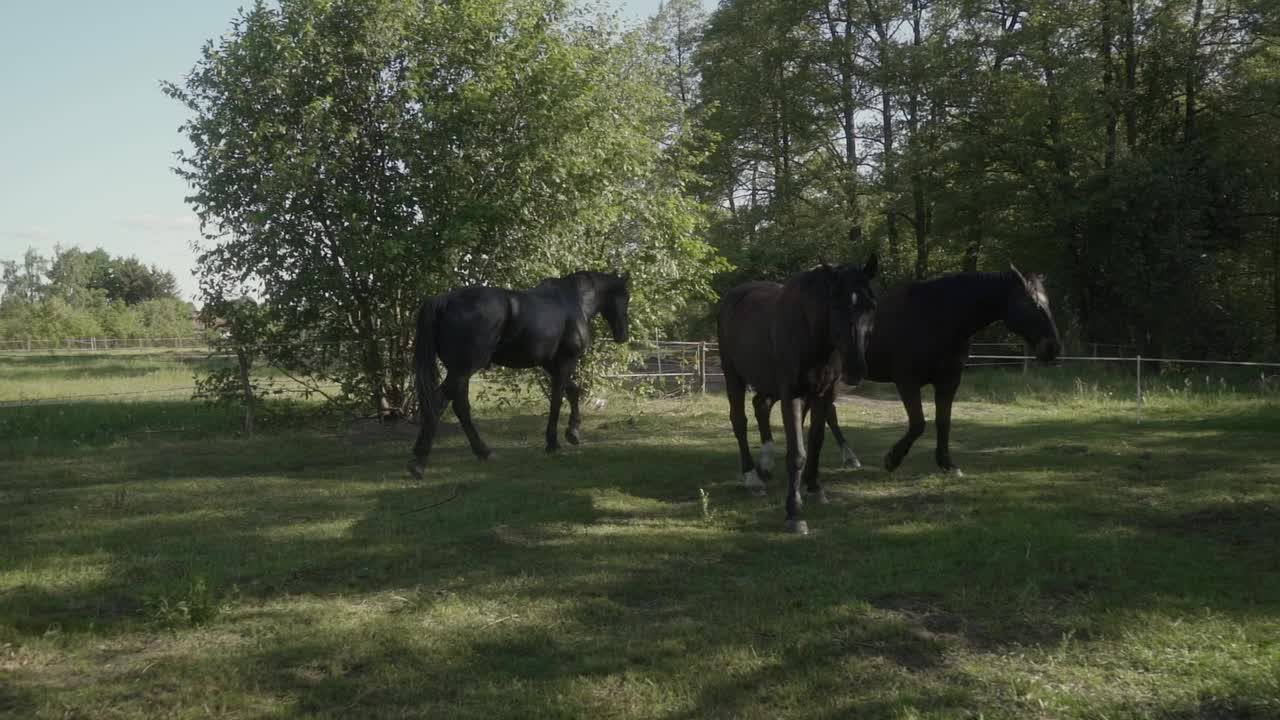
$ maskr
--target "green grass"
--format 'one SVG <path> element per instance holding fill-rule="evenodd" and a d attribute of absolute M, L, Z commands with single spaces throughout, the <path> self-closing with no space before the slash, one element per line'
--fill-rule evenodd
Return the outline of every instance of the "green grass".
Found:
<path fill-rule="evenodd" d="M 952 452 L 967 474 L 956 480 L 933 473 L 931 430 L 897 473 L 839 469 L 828 444 L 823 470 L 833 505 L 806 508 L 810 537 L 783 535 L 780 487 L 761 500 L 742 491 L 723 398 L 613 402 L 585 416 L 585 445 L 548 458 L 541 450 L 543 407 L 481 410 L 477 422 L 499 457 L 476 463 L 451 424 L 441 438 L 425 483 L 406 478 L 408 438 L 394 431 L 381 443 L 293 407 L 259 436 L 237 437 L 234 413 L 180 401 L 0 408 L 0 717 L 142 717 L 1097 718 L 1280 718 L 1280 407 L 1240 391 L 1156 393 L 1136 424 L 1132 403 L 1086 387 L 1049 393 L 1044 371 L 971 380 L 957 413 Z M 900 434 L 904 417 L 895 402 L 842 404 L 847 433 L 869 467 Z M 39 427 L 46 440 L 12 438 Z"/>

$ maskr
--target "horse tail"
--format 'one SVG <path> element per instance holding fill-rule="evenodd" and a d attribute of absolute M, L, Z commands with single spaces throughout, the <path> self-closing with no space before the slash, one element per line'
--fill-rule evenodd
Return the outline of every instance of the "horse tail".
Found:
<path fill-rule="evenodd" d="M 415 390 L 419 403 L 420 413 L 431 413 L 437 416 L 444 408 L 438 401 L 440 379 L 436 361 L 437 351 L 435 340 L 435 326 L 442 303 L 440 298 L 431 298 L 423 303 L 418 312 L 415 341 Z"/>

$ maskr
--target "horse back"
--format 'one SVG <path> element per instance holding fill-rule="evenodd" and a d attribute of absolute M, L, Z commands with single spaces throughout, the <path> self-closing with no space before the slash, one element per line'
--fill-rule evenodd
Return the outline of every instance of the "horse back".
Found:
<path fill-rule="evenodd" d="M 737 286 L 724 294 L 720 301 L 718 317 L 718 334 L 721 362 L 726 372 L 732 372 L 759 392 L 772 393 L 776 382 L 773 355 L 772 329 L 777 301 L 784 286 L 775 282 L 754 281 Z"/>
<path fill-rule="evenodd" d="M 956 300 L 934 291 L 924 283 L 913 282 L 890 289 L 883 295 L 878 304 L 874 326 L 867 348 L 868 379 L 878 382 L 908 382 L 922 385 L 948 379 L 962 369 L 968 349 L 967 337 L 960 342 L 956 342 L 962 319 L 956 314 Z"/>

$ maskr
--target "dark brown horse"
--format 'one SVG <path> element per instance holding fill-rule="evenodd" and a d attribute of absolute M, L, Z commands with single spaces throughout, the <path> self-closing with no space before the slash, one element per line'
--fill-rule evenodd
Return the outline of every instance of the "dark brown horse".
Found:
<path fill-rule="evenodd" d="M 960 273 L 927 281 L 910 283 L 887 292 L 880 301 L 867 350 L 868 380 L 894 383 L 909 417 L 907 433 L 885 454 L 884 467 L 895 471 L 925 427 L 920 388 L 931 383 L 934 387 L 937 434 L 936 464 L 944 471 L 959 476 L 963 474 L 953 462 L 949 450 L 952 405 L 961 380 L 973 334 L 1001 319 L 1009 329 L 1021 337 L 1041 362 L 1052 362 L 1060 353 L 1061 345 L 1041 275 L 1031 274 L 1025 277 L 1013 265 L 1009 271 L 1000 273 Z M 773 400 L 767 397 L 756 406 L 762 438 L 769 434 L 769 417 Z M 832 407 L 827 417 L 834 436 L 844 445 Z"/>
<path fill-rule="evenodd" d="M 878 269 L 874 253 L 865 265 L 822 266 L 793 276 L 785 284 L 754 282 L 735 287 L 721 298 L 718 319 L 718 338 L 734 433 L 739 445 L 743 481 L 754 493 L 763 494 L 764 486 L 748 448 L 745 408 L 746 386 L 752 386 L 759 395 L 782 400 L 787 452 L 788 489 L 786 499 L 786 529 L 792 532 L 807 533 L 807 524 L 799 517 L 801 473 L 811 501 L 826 502 L 818 477 L 819 457 L 825 433 L 825 418 L 833 399 L 836 382 L 842 377 L 847 384 L 856 385 L 866 375 L 865 346 L 876 304 L 869 282 Z M 811 408 L 808 453 L 802 435 L 804 407 Z"/>
<path fill-rule="evenodd" d="M 450 402 L 477 458 L 489 459 L 493 454 L 473 426 L 469 401 L 469 379 L 476 372 L 493 364 L 514 368 L 543 368 L 551 378 L 550 414 L 546 431 L 546 451 L 558 450 L 557 427 L 563 397 L 570 401 L 570 413 L 566 437 L 572 445 L 580 442 L 579 388 L 572 377 L 579 361 L 591 343 L 591 319 L 603 313 L 616 342 L 626 342 L 628 336 L 629 276 L 582 271 L 562 277 L 545 280 L 532 290 L 510 290 L 477 286 L 466 287 L 428 300 L 419 309 L 415 342 L 415 382 L 420 405 L 421 428 L 407 469 L 421 480 L 441 414 Z M 449 373 L 439 388 L 437 357 Z"/>

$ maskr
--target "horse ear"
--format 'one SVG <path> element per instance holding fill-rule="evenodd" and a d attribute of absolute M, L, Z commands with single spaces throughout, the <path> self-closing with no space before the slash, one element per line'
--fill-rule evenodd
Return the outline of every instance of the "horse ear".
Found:
<path fill-rule="evenodd" d="M 878 255 L 873 251 L 864 265 L 863 270 L 864 275 L 870 280 L 876 276 L 878 272 Z"/>
<path fill-rule="evenodd" d="M 628 271 L 623 273 L 621 277 L 622 284 L 624 288 L 629 288 L 630 282 L 630 272 Z"/>

